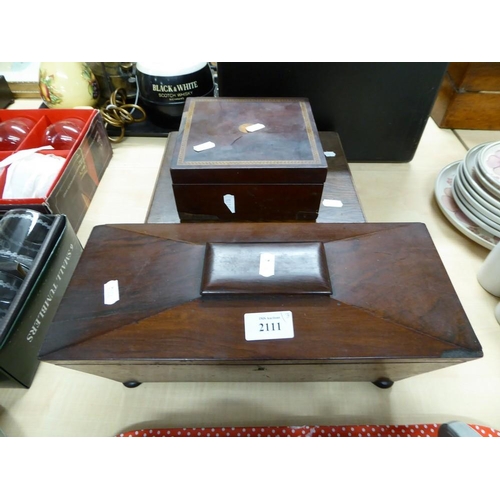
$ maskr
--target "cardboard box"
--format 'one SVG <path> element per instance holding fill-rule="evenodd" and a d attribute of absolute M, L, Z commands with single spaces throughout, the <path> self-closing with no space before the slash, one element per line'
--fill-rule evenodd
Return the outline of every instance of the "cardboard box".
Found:
<path fill-rule="evenodd" d="M 0 214 L 14 208 L 31 208 L 43 213 L 66 215 L 74 230 L 78 230 L 104 172 L 112 157 L 112 149 L 100 112 L 94 109 L 57 109 L 11 110 L 0 110 L 0 122 L 19 117 L 26 117 L 37 123 L 15 151 L 0 151 L 0 162 L 15 152 L 43 146 L 43 135 L 48 126 L 68 118 L 79 118 L 85 123 L 84 127 L 74 144 L 68 149 L 41 150 L 40 154 L 52 154 L 65 158 L 65 162 L 55 180 L 45 196 L 37 198 L 6 199 L 3 195 L 9 166 L 0 171 Z"/>
<path fill-rule="evenodd" d="M 82 252 L 82 247 L 67 217 L 63 215 L 53 215 L 54 221 L 34 262 L 6 315 L 0 323 L 0 387 L 30 388 L 39 365 L 38 353 L 45 334 L 61 300 Z"/>

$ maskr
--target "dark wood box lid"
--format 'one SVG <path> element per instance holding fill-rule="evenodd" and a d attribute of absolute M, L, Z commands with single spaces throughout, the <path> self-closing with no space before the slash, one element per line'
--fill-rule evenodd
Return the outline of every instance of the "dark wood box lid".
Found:
<path fill-rule="evenodd" d="M 172 182 L 177 183 L 312 183 L 324 182 L 327 172 L 327 163 L 308 100 L 300 98 L 293 99 L 205 98 L 187 98 L 185 105 L 170 167 Z M 194 147 L 211 141 L 216 146 L 198 153 Z M 265 127 L 255 132 L 247 132 L 245 127 L 261 123 Z"/>
<path fill-rule="evenodd" d="M 40 351 L 41 361 L 75 363 L 87 360 L 98 362 L 143 362 L 147 360 L 165 363 L 204 362 L 208 363 L 299 362 L 350 362 L 357 360 L 412 362 L 422 359 L 437 362 L 463 361 L 482 357 L 482 350 L 425 226 L 418 223 L 309 224 L 305 223 L 195 223 L 191 224 L 133 224 L 101 226 L 94 228 Z M 206 242 L 250 243 L 255 242 L 321 242 L 324 247 L 333 293 L 329 295 L 267 295 L 202 297 L 200 293 Z M 244 314 L 264 311 L 292 311 L 295 331 L 294 338 L 251 342 L 244 340 Z M 118 279 L 120 299 L 107 306 L 103 299 L 103 284 Z"/>

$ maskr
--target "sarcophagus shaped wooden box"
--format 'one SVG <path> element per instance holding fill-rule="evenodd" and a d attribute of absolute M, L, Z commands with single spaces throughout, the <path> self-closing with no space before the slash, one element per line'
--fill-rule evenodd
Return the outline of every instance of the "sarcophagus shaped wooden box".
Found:
<path fill-rule="evenodd" d="M 327 174 L 327 163 L 308 100 L 299 98 L 290 99 L 188 98 L 186 102 L 172 157 L 165 156 L 163 161 L 169 163 L 175 199 L 180 221 L 315 221 L 318 214 L 324 182 Z"/>
<path fill-rule="evenodd" d="M 145 382 L 174 381 L 371 381 L 379 385 L 483 357 L 481 348 L 425 226 L 417 223 L 310 224 L 306 223 L 224 223 L 158 224 L 103 225 L 94 229 L 40 351 L 40 360 L 130 384 Z"/>

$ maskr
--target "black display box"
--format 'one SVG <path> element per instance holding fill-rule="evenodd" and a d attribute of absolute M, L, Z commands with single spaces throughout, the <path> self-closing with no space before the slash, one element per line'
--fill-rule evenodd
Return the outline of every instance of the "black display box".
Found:
<path fill-rule="evenodd" d="M 444 62 L 218 62 L 218 72 L 219 97 L 305 97 L 309 99 L 316 124 L 319 130 L 337 132 L 341 138 L 348 162 L 410 162 L 414 156 L 445 74 L 448 63 Z"/>
<path fill-rule="evenodd" d="M 68 218 L 63 215 L 50 215 L 54 219 L 50 229 L 31 267 L 0 325 L 0 388 L 30 388 L 39 365 L 38 352 L 44 337 L 60 302 L 82 252 L 82 247 Z"/>

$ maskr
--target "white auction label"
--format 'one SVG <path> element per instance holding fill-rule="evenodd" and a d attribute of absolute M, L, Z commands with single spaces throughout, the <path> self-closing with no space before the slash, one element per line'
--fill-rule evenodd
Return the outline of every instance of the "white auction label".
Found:
<path fill-rule="evenodd" d="M 272 312 L 248 313 L 244 314 L 245 340 L 249 341 L 283 339 L 294 338 L 293 318 L 291 311 L 278 311 Z"/>
<path fill-rule="evenodd" d="M 230 194 L 225 194 L 223 197 L 224 204 L 225 204 L 230 211 L 230 212 L 234 214 L 235 212 L 235 199 L 234 195 Z"/>
<path fill-rule="evenodd" d="M 260 254 L 259 274 L 264 277 L 272 277 L 275 273 L 275 254 L 265 252 Z"/>
<path fill-rule="evenodd" d="M 195 146 L 193 148 L 196 152 L 200 152 L 205 150 L 210 149 L 215 147 L 215 145 L 213 142 L 209 141 Z"/>
<path fill-rule="evenodd" d="M 258 123 L 246 127 L 246 130 L 249 132 L 254 132 L 262 129 L 266 127 L 262 124 Z"/>
<path fill-rule="evenodd" d="M 343 207 L 343 204 L 341 200 L 325 199 L 323 201 L 323 205 L 326 207 L 330 207 L 339 208 Z"/>
<path fill-rule="evenodd" d="M 119 289 L 118 280 L 111 280 L 104 284 L 104 304 L 111 305 L 117 302 L 120 298 L 119 293 Z"/>

